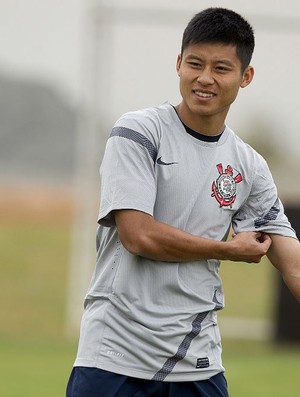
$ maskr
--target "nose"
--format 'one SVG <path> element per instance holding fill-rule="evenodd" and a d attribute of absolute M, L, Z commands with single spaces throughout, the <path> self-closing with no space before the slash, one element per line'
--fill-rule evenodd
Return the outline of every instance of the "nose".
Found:
<path fill-rule="evenodd" d="M 213 74 L 210 68 L 208 67 L 207 67 L 203 69 L 199 72 L 199 74 L 197 78 L 197 82 L 204 86 L 207 85 L 212 85 L 214 82 Z"/>

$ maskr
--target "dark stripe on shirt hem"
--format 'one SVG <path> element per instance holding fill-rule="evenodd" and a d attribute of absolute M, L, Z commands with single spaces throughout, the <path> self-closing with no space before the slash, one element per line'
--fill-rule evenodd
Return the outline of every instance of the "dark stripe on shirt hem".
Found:
<path fill-rule="evenodd" d="M 192 324 L 192 329 L 190 333 L 185 336 L 178 349 L 175 355 L 166 360 L 163 366 L 154 376 L 151 380 L 159 381 L 163 381 L 172 371 L 177 363 L 183 359 L 186 355 L 189 348 L 194 338 L 200 334 L 201 328 L 202 323 L 205 318 L 209 312 L 205 312 L 197 315 Z"/>

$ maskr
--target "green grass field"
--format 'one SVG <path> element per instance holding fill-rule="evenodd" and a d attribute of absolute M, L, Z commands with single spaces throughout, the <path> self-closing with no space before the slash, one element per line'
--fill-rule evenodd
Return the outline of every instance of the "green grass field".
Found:
<path fill-rule="evenodd" d="M 1 353 L 0 368 L 0 397 L 64 397 L 65 388 L 76 352 L 76 334 L 71 341 L 65 335 L 65 302 L 70 243 L 70 222 L 68 218 L 35 219 L 32 215 L 21 219 L 6 217 L 0 226 L 0 257 L 1 263 L 0 296 L 1 321 L 0 328 L 0 349 Z M 272 342 L 240 340 L 223 340 L 224 352 L 223 358 L 232 397 L 293 397 L 299 395 L 300 385 L 300 346 L 279 346 Z M 221 272 L 224 280 L 227 307 L 222 316 L 272 318 L 276 296 L 276 275 L 269 264 L 254 265 L 223 263 Z"/>

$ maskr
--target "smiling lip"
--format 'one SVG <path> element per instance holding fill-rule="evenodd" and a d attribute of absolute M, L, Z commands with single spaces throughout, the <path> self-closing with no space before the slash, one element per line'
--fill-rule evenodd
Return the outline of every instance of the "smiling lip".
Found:
<path fill-rule="evenodd" d="M 205 99 L 209 99 L 215 96 L 215 94 L 211 92 L 199 90 L 193 90 L 193 92 L 198 98 Z"/>

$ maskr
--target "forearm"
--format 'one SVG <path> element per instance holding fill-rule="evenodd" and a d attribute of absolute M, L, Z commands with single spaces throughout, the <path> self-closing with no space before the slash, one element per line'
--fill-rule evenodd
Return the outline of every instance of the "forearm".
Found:
<path fill-rule="evenodd" d="M 145 226 L 145 231 L 139 237 L 134 239 L 132 245 L 125 243 L 130 251 L 134 254 L 141 256 L 147 257 L 154 260 L 182 262 L 205 259 L 222 259 L 226 256 L 226 247 L 224 241 L 216 241 L 201 237 L 196 236 L 168 225 L 156 221 L 156 224 L 151 226 Z"/>
<path fill-rule="evenodd" d="M 115 212 L 115 218 L 120 238 L 125 248 L 133 254 L 149 258 L 155 260 L 175 262 L 181 262 L 208 259 L 228 260 L 251 262 L 259 262 L 261 258 L 267 251 L 269 245 L 258 241 L 259 233 L 249 233 L 239 235 L 230 241 L 217 241 L 197 236 L 155 220 L 152 216 L 133 210 L 123 210 Z"/>

